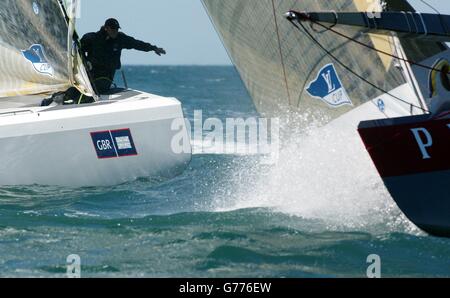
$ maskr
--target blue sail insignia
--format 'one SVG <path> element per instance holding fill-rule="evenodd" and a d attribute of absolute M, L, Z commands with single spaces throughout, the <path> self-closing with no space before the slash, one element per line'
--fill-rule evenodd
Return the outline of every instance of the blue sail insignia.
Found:
<path fill-rule="evenodd" d="M 320 99 L 332 107 L 339 107 L 343 105 L 353 105 L 353 104 L 349 97 L 340 80 L 335 68 L 333 64 L 329 64 L 321 68 L 317 76 L 309 85 L 306 90 L 312 97 Z"/>
<path fill-rule="evenodd" d="M 35 70 L 39 73 L 49 75 L 53 77 L 54 75 L 54 69 L 48 61 L 47 57 L 46 59 L 45 51 L 43 46 L 39 44 L 34 44 L 27 50 L 22 50 L 22 55 L 23 53 L 24 58 L 31 62 Z"/>

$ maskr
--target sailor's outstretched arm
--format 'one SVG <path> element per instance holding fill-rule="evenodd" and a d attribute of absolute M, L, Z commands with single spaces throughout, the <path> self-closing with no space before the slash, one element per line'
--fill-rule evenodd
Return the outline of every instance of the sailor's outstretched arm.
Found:
<path fill-rule="evenodd" d="M 132 37 L 125 35 L 123 37 L 124 42 L 123 47 L 126 49 L 134 49 L 147 52 L 154 51 L 157 55 L 161 56 L 161 54 L 166 54 L 165 50 L 149 43 L 144 42 L 136 39 Z"/>

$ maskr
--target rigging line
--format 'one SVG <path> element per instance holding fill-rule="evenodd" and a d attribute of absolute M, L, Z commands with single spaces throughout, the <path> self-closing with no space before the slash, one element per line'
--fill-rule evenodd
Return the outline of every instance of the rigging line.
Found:
<path fill-rule="evenodd" d="M 400 60 L 408 63 L 425 69 L 442 73 L 449 74 L 449 73 L 417 62 L 408 59 L 402 58 L 382 50 L 378 49 L 374 47 L 357 40 L 356 38 L 353 38 L 340 32 L 336 30 L 331 27 L 328 27 L 324 25 L 319 22 L 309 19 L 308 18 L 309 21 L 322 27 L 327 29 L 327 30 L 340 36 L 356 43 L 369 49 L 388 56 L 392 58 Z"/>
<path fill-rule="evenodd" d="M 332 58 L 344 68 L 351 73 L 369 85 L 378 90 L 388 95 L 397 100 L 417 109 L 421 110 L 425 113 L 429 113 L 430 112 L 421 107 L 415 105 L 399 97 L 394 95 L 373 83 L 366 79 L 365 78 L 354 71 L 348 66 L 339 59 L 333 54 L 330 52 L 316 39 L 314 37 L 305 27 L 302 23 L 299 23 L 303 30 L 311 39 L 314 42 L 324 51 Z M 292 20 L 288 20 L 299 30 L 300 30 L 300 26 L 299 28 Z"/>
<path fill-rule="evenodd" d="M 424 0 L 420 0 L 423 4 L 427 6 L 433 10 L 438 14 L 440 15 L 441 13 L 434 7 L 428 3 Z"/>
<path fill-rule="evenodd" d="M 276 32 L 277 34 L 278 44 L 280 55 L 283 72 L 287 93 L 289 105 L 291 105 L 291 98 L 289 90 L 289 87 L 287 78 L 286 71 L 283 54 L 282 50 L 280 34 L 278 24 L 277 17 L 274 0 L 271 0 L 273 9 L 273 13 L 274 17 Z"/>
<path fill-rule="evenodd" d="M 430 4 L 428 3 L 424 0 L 420 0 L 423 4 L 427 6 L 431 9 L 435 11 L 439 16 L 441 24 L 446 30 L 446 32 L 448 32 L 447 27 L 444 21 L 443 21 L 441 13 L 434 7 Z"/>

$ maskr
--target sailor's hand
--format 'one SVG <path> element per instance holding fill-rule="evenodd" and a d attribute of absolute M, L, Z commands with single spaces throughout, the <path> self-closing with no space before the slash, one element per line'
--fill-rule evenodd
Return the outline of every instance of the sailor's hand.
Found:
<path fill-rule="evenodd" d="M 166 52 L 163 48 L 159 48 L 157 46 L 154 50 L 155 52 L 158 56 L 165 55 L 166 53 Z"/>

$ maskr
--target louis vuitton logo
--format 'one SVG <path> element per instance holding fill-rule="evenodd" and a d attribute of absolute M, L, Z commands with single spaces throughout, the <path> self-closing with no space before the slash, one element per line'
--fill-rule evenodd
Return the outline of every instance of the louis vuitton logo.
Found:
<path fill-rule="evenodd" d="M 327 73 L 323 73 L 322 76 L 326 83 L 328 88 L 328 93 L 331 93 L 335 91 L 336 89 L 336 87 L 332 80 L 331 71 L 329 70 L 328 69 Z"/>

